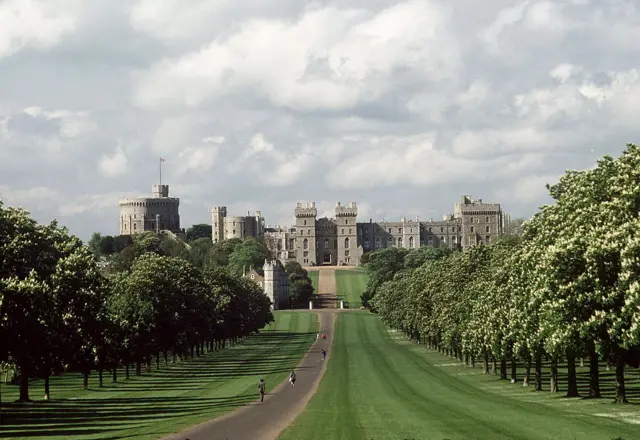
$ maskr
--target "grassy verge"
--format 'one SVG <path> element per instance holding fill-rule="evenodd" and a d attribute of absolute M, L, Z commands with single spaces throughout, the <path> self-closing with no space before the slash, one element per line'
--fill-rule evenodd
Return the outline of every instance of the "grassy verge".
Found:
<path fill-rule="evenodd" d="M 349 302 L 349 309 L 359 309 L 362 305 L 361 299 L 360 297 L 366 288 L 367 276 L 364 272 L 356 270 L 336 270 L 335 275 L 336 276 L 337 292 L 338 297 Z"/>
<path fill-rule="evenodd" d="M 2 438 L 87 439 L 154 439 L 226 413 L 257 399 L 257 382 L 264 377 L 268 389 L 272 389 L 285 379 L 290 371 L 301 359 L 315 338 L 318 326 L 316 314 L 295 312 L 275 312 L 276 321 L 259 334 L 236 346 L 167 366 L 163 366 L 158 370 L 125 381 L 121 371 L 119 383 L 110 383 L 111 374 L 105 373 L 104 388 L 98 388 L 95 374 L 90 378 L 90 390 L 82 390 L 82 376 L 75 374 L 65 374 L 51 379 L 52 401 L 38 401 L 32 404 L 2 404 Z M 17 387 L 2 385 L 2 402 L 15 401 L 18 396 Z M 32 398 L 43 393 L 43 383 L 38 380 L 31 382 Z"/>
<path fill-rule="evenodd" d="M 550 439 L 610 440 L 614 438 L 629 440 L 637 438 L 640 420 L 640 408 L 635 405 L 616 406 L 608 399 L 586 400 L 566 398 L 546 392 L 538 392 L 482 374 L 480 368 L 470 368 L 423 346 L 409 343 L 398 333 L 387 331 L 374 314 L 339 314 L 330 363 L 318 391 L 307 408 L 281 436 L 279 440 L 383 440 L 428 439 L 432 440 L 509 439 L 545 440 Z"/>
<path fill-rule="evenodd" d="M 312 283 L 312 285 L 314 289 L 314 294 L 318 295 L 318 290 L 319 272 L 317 271 L 309 271 L 308 273 L 308 277 L 309 277 Z"/>

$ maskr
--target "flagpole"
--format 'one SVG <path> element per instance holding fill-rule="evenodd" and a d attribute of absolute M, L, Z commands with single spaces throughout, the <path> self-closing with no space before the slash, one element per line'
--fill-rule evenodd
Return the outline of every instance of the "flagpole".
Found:
<path fill-rule="evenodd" d="M 161 187 L 162 183 L 162 158 L 160 158 L 159 163 L 159 184 Z"/>

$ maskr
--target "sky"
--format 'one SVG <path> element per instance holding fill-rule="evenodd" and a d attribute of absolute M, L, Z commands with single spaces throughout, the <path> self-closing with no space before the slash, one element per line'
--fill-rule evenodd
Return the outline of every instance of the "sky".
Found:
<path fill-rule="evenodd" d="M 26 207 L 39 222 L 57 221 L 85 240 L 94 232 L 118 234 L 118 199 L 149 194 L 159 179 L 159 157 L 164 158 L 162 182 L 170 185 L 170 196 L 179 197 L 182 227 L 211 222 L 211 207 L 225 205 L 232 216 L 260 210 L 269 225 L 292 225 L 295 203 L 315 201 L 321 215 L 331 215 L 337 201 L 359 204 L 359 221 L 442 218 L 464 194 L 499 204 L 513 217 L 528 217 L 549 200 L 545 187 L 569 169 L 587 169 L 605 154 L 620 155 L 628 142 L 640 144 L 640 0 L 567 0 L 563 1 L 471 0 L 439 1 L 423 0 L 189 0 L 0 0 L 0 197 L 6 204 Z"/>

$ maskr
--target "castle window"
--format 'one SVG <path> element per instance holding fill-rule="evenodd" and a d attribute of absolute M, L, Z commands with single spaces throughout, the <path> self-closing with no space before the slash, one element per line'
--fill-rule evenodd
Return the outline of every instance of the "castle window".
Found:
<path fill-rule="evenodd" d="M 441 241 L 442 243 L 446 243 L 446 240 L 444 236 L 441 236 Z"/>
<path fill-rule="evenodd" d="M 440 230 L 441 233 L 444 232 L 444 228 L 442 227 L 440 228 L 441 232 Z"/>
<path fill-rule="evenodd" d="M 456 243 L 456 236 L 452 236 L 452 243 Z"/>
<path fill-rule="evenodd" d="M 308 257 L 308 251 L 304 251 L 303 254 L 304 257 Z"/>
<path fill-rule="evenodd" d="M 365 235 L 368 234 L 368 229 L 366 228 L 365 227 L 364 232 Z"/>
<path fill-rule="evenodd" d="M 489 217 L 487 216 L 485 220 L 486 223 L 489 223 L 490 221 Z"/>
<path fill-rule="evenodd" d="M 255 279 L 255 275 L 253 274 L 251 274 L 250 277 L 253 281 Z"/>
<path fill-rule="evenodd" d="M 428 229 L 429 232 L 432 232 L 432 228 L 430 226 Z"/>
<path fill-rule="evenodd" d="M 311 235 L 311 231 L 310 228 L 308 231 L 308 235 Z"/>
<path fill-rule="evenodd" d="M 349 250 L 345 250 L 345 256 L 348 257 L 349 255 Z"/>
<path fill-rule="evenodd" d="M 365 237 L 364 240 L 364 247 L 368 249 L 370 245 L 370 242 L 368 237 Z"/>
<path fill-rule="evenodd" d="M 398 233 L 402 234 L 400 233 L 402 233 L 402 228 L 398 228 Z"/>
<path fill-rule="evenodd" d="M 346 238 L 344 242 L 344 244 L 345 248 L 349 248 L 350 246 L 349 247 L 350 243 L 349 238 Z"/>
<path fill-rule="evenodd" d="M 432 242 L 433 240 L 433 236 L 429 236 L 428 239 L 429 242 Z"/>
<path fill-rule="evenodd" d="M 473 223 L 474 222 L 474 218 L 472 216 L 470 219 L 470 223 Z"/>
<path fill-rule="evenodd" d="M 352 229 L 350 228 L 348 232 L 350 236 L 352 233 Z"/>
<path fill-rule="evenodd" d="M 490 242 L 490 236 L 486 236 L 485 238 L 485 242 L 488 243 Z"/>
<path fill-rule="evenodd" d="M 456 226 L 452 227 L 452 232 L 456 232 L 456 227 L 454 227 Z"/>
<path fill-rule="evenodd" d="M 137 230 L 137 225 L 138 224 L 134 223 L 133 228 L 135 230 Z"/>
<path fill-rule="evenodd" d="M 327 249 L 329 248 L 329 240 L 330 239 L 326 238 L 324 240 L 324 248 Z"/>
<path fill-rule="evenodd" d="M 289 248 L 290 250 L 294 249 L 294 245 L 295 241 L 294 239 L 290 239 L 289 242 Z"/>
<path fill-rule="evenodd" d="M 388 244 L 389 246 L 393 246 L 394 242 L 393 241 L 393 237 L 389 237 L 388 240 Z"/>
<path fill-rule="evenodd" d="M 307 220 L 304 220 L 304 225 L 307 225 Z"/>
<path fill-rule="evenodd" d="M 381 241 L 380 237 L 375 237 L 375 247 L 376 249 L 380 249 L 382 245 L 381 246 Z"/>
<path fill-rule="evenodd" d="M 474 233 L 474 228 L 472 225 L 470 228 L 470 232 L 473 233 Z"/>
<path fill-rule="evenodd" d="M 415 244 L 414 241 L 414 237 L 410 237 L 409 240 L 409 247 L 411 248 L 415 247 L 414 244 Z"/>
<path fill-rule="evenodd" d="M 401 248 L 403 244 L 403 241 L 401 237 L 399 239 L 398 237 L 397 246 Z"/>
<path fill-rule="evenodd" d="M 486 226 L 486 233 L 490 233 L 490 226 Z"/>
<path fill-rule="evenodd" d="M 390 227 L 388 230 L 389 233 L 392 233 L 392 229 Z"/>
<path fill-rule="evenodd" d="M 348 219 L 345 219 L 345 224 L 348 224 L 349 223 Z"/>
<path fill-rule="evenodd" d="M 236 231 L 235 228 L 233 231 L 233 235 L 236 235 Z"/>
<path fill-rule="evenodd" d="M 344 234 L 345 233 L 345 229 L 344 228 L 341 230 L 341 234 Z"/>
<path fill-rule="evenodd" d="M 303 244 L 303 249 L 308 249 L 308 239 L 304 239 Z"/>

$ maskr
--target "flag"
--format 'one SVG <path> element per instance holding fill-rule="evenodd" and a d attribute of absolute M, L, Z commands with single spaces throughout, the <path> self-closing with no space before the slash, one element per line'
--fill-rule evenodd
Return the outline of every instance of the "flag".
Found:
<path fill-rule="evenodd" d="M 165 162 L 165 159 L 164 159 L 160 157 L 160 162 Z"/>

